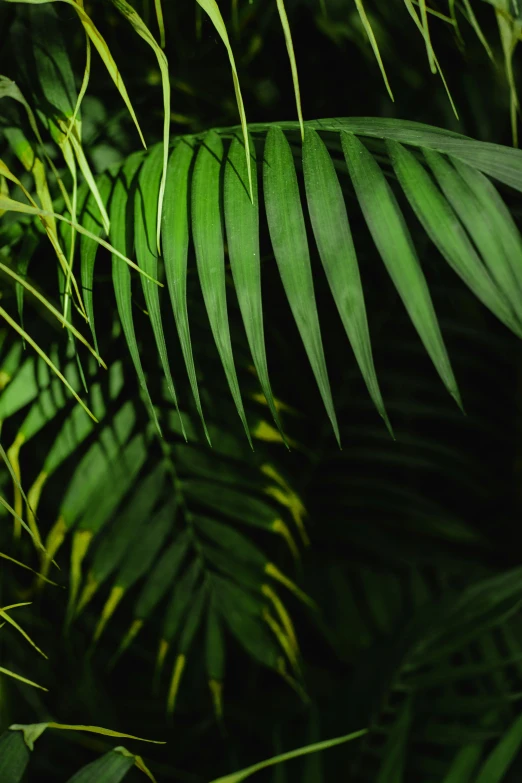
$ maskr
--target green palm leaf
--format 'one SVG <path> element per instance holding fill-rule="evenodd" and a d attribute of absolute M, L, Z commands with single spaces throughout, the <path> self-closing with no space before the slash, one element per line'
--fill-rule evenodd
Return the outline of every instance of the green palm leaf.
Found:
<path fill-rule="evenodd" d="M 378 250 L 413 322 L 439 374 L 450 393 L 461 406 L 460 396 L 433 307 L 428 287 L 403 217 L 393 193 L 377 163 L 361 142 L 353 134 L 343 133 L 341 137 L 347 165 L 366 221 Z"/>
<path fill-rule="evenodd" d="M 356 255 L 341 188 L 330 156 L 324 143 L 316 132 L 311 129 L 306 132 L 303 150 L 303 166 L 308 205 L 315 238 L 331 290 L 358 363 L 371 396 L 380 414 L 390 429 L 374 367 L 363 292 Z"/>
<path fill-rule="evenodd" d="M 286 294 L 308 356 L 328 415 L 339 443 L 340 437 L 330 387 L 324 354 L 315 299 L 307 237 L 291 149 L 282 131 L 275 126 L 268 133 L 264 153 L 264 177 L 265 205 L 272 244 Z"/>
<path fill-rule="evenodd" d="M 156 246 L 156 232 L 158 210 L 157 195 L 163 167 L 162 148 L 158 145 L 147 158 L 139 173 L 135 199 L 135 221 L 134 238 L 137 256 L 140 268 L 148 273 L 157 276 L 158 264 Z M 153 330 L 157 348 L 169 390 L 178 411 L 178 403 L 169 365 L 162 321 L 158 288 L 153 284 L 148 286 L 149 280 L 143 286 L 145 301 Z M 182 430 L 184 424 L 180 418 Z"/>
<path fill-rule="evenodd" d="M 189 240 L 189 200 L 188 196 L 189 180 L 189 173 L 194 153 L 194 144 L 181 139 L 175 146 L 168 163 L 163 217 L 162 241 L 164 256 L 165 272 L 170 295 L 170 299 L 185 363 L 197 409 L 208 439 L 208 434 L 201 405 L 191 343 L 187 307 L 187 260 Z"/>
<path fill-rule="evenodd" d="M 147 383 L 143 369 L 137 342 L 132 311 L 131 288 L 131 276 L 128 270 L 120 263 L 118 258 L 113 255 L 112 268 L 113 284 L 115 293 L 118 312 L 131 357 L 152 419 L 159 431 L 159 424 L 148 389 Z M 134 196 L 135 178 L 142 161 L 141 154 L 135 154 L 129 158 L 117 176 L 110 203 L 111 237 L 115 247 L 126 247 L 131 245 L 132 239 L 130 232 L 133 210 L 129 211 L 128 197 L 133 205 L 131 192 Z"/>
<path fill-rule="evenodd" d="M 226 300 L 223 236 L 219 197 L 220 179 L 220 170 L 223 157 L 223 145 L 219 136 L 212 132 L 206 135 L 197 155 L 193 177 L 192 210 L 192 229 L 200 282 L 213 335 L 225 372 L 232 396 L 249 441 L 250 436 L 240 392 L 232 352 Z"/>
<path fill-rule="evenodd" d="M 225 167 L 224 196 L 224 208 L 226 223 L 226 231 L 231 268 L 242 317 L 250 348 L 261 386 L 276 424 L 283 435 L 269 380 L 264 337 L 264 330 L 262 304 L 260 251 L 259 238 L 259 207 L 255 147 L 251 143 L 253 169 L 252 174 L 252 201 L 248 189 L 248 174 L 243 144 L 236 138 L 231 143 Z"/>
<path fill-rule="evenodd" d="M 427 233 L 444 257 L 466 284 L 485 305 L 504 323 L 518 335 L 522 336 L 520 324 L 515 318 L 508 299 L 496 285 L 484 263 L 477 253 L 456 213 L 450 204 L 444 197 L 422 165 L 407 149 L 395 141 L 388 141 L 388 147 L 395 171 L 402 187 L 412 207 Z M 462 211 L 457 199 L 457 207 Z M 475 219 L 470 223 L 473 228 Z"/>

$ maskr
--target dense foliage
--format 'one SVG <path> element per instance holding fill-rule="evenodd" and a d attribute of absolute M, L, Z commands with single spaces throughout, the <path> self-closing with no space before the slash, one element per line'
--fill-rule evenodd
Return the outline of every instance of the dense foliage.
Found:
<path fill-rule="evenodd" d="M 514 0 L 342 0 L 215 3 L 0 0 L 0 108 L 0 593 L 0 782 L 158 780 L 232 783 L 246 778 L 229 772 L 253 766 L 258 781 L 318 783 L 340 779 L 373 783 L 491 783 L 519 781 L 522 771 L 522 596 L 517 524 L 521 509 L 522 157 L 518 145 L 517 44 L 522 36 L 522 7 Z M 300 748 L 295 760 L 256 769 L 256 763 Z"/>

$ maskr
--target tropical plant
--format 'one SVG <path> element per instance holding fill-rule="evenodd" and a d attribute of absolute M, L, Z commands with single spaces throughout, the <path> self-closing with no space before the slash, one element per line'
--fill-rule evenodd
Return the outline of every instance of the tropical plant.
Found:
<path fill-rule="evenodd" d="M 3 0 L 0 15 L 7 45 L 0 56 L 0 165 L 1 253 L 0 416 L 5 471 L 0 476 L 5 602 L 1 670 L 26 699 L 15 718 L 6 694 L 0 749 L 0 771 L 9 782 L 55 775 L 64 754 L 62 780 L 114 782 L 139 771 L 162 780 L 209 780 L 220 766 L 249 769 L 218 779 L 231 783 L 283 759 L 303 754 L 303 766 L 277 766 L 274 780 L 329 781 L 342 764 L 351 780 L 497 783 L 520 775 L 520 563 L 509 544 L 519 503 L 520 407 L 513 385 L 519 382 L 522 327 L 522 241 L 519 230 L 522 153 L 517 148 L 516 50 L 522 17 L 517 2 L 459 2 L 322 3 L 312 15 L 303 3 L 233 5 L 229 25 L 213 0 L 198 0 L 195 31 L 188 8 L 156 3 Z M 356 42 L 375 95 L 404 78 L 403 107 L 418 99 L 425 61 L 441 79 L 435 102 L 451 131 L 433 126 L 429 107 L 406 121 L 391 115 L 391 104 L 375 118 L 304 119 L 290 22 L 302 14 L 314 25 L 324 58 L 346 57 L 345 40 Z M 102 740 L 74 742 L 72 729 L 92 722 L 170 741 L 148 761 Z M 471 63 L 503 62 L 494 77 L 505 90 L 471 92 L 447 66 L 463 42 Z M 266 56 L 278 35 L 290 68 L 283 101 L 270 77 L 284 55 Z M 29 761 L 35 737 L 50 727 L 69 729 L 67 746 L 45 734 L 47 752 Z M 460 106 L 488 131 L 481 142 L 464 135 L 455 117 Z M 42 645 L 51 658 L 44 666 L 27 657 L 21 639 L 8 629 Z M 412 26 L 411 64 L 399 57 L 403 14 Z M 223 43 L 229 64 L 206 77 L 197 64 L 217 60 Z M 31 636 L 11 618 L 11 607 L 33 602 L 26 615 Z M 273 118 L 293 94 L 296 121 Z M 316 106 L 333 105 L 334 93 L 325 85 Z M 487 100 L 493 117 L 482 123 L 477 102 Z M 248 123 L 264 100 L 268 121 Z M 486 23 L 495 19 L 500 33 L 496 43 Z M 109 110 L 117 89 L 123 111 Z M 323 758 L 311 751 L 339 744 Z M 36 683 L 49 687 L 49 696 L 29 688 Z M 200 742 L 209 742 L 209 758 L 201 758 Z M 137 140 L 157 142 L 136 152 Z M 85 749 L 105 753 L 94 762 Z"/>

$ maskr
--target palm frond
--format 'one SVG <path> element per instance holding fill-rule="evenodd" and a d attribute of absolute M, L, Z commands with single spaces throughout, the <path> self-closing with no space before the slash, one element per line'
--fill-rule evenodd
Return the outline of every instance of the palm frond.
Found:
<path fill-rule="evenodd" d="M 519 749 L 522 741 L 517 706 L 520 695 L 520 654 L 513 655 L 505 645 L 506 637 L 520 632 L 519 611 L 521 597 L 518 587 L 519 569 L 471 584 L 458 596 L 450 590 L 441 598 L 434 600 L 426 599 L 404 627 L 402 637 L 396 648 L 388 652 L 389 667 L 375 691 L 373 727 L 368 734 L 362 756 L 354 762 L 354 780 L 389 779 L 392 770 L 401 775 L 413 773 L 428 781 L 445 780 L 465 780 L 486 780 L 491 768 L 501 781 Z M 472 724 L 468 718 L 478 710 L 483 719 Z M 375 770 L 373 759 L 379 747 L 380 768 Z M 365 662 L 361 663 L 356 677 L 364 677 Z M 382 588 L 379 601 L 390 601 Z M 488 755 L 486 748 L 491 747 L 491 739 L 498 743 Z M 452 754 L 453 743 L 463 749 Z M 444 748 L 444 757 L 434 761 Z"/>
<path fill-rule="evenodd" d="M 499 193 L 487 177 L 492 177 L 513 188 L 522 189 L 522 153 L 510 148 L 476 142 L 455 134 L 415 123 L 381 120 L 336 119 L 308 122 L 304 151 L 304 181 L 307 205 L 318 250 L 345 328 L 379 413 L 386 416 L 372 360 L 362 288 L 358 285 L 357 242 L 327 245 L 326 198 L 342 221 L 343 238 L 350 236 L 343 197 L 348 185 L 338 153 L 341 142 L 354 190 L 379 253 L 428 352 L 452 396 L 460 398 L 422 268 L 417 259 L 406 217 L 398 201 L 405 195 L 433 243 L 481 301 L 516 334 L 522 334 L 519 258 L 522 251 L 522 239 Z M 264 391 L 270 401 L 269 377 L 265 368 L 262 315 L 259 309 L 259 265 L 255 258 L 259 242 L 258 202 L 247 206 L 248 186 L 238 157 L 242 142 L 235 129 L 221 129 L 203 137 L 181 138 L 175 142 L 168 169 L 168 182 L 175 183 L 183 201 L 175 204 L 168 192 L 162 230 L 167 249 L 165 266 L 179 338 L 195 398 L 199 405 L 189 334 L 186 294 L 187 257 L 191 230 L 203 294 L 214 340 L 220 354 L 238 412 L 246 426 L 229 343 L 225 290 L 224 241 L 221 225 L 224 220 L 234 280 L 251 349 Z M 308 259 L 315 250 L 305 219 L 294 158 L 299 163 L 300 151 L 293 143 L 299 123 L 283 123 L 273 126 L 253 125 L 249 127 L 259 151 L 256 159 L 263 162 L 263 197 L 273 250 L 286 294 L 335 432 L 336 425 Z M 158 146 L 147 158 L 134 157 L 116 177 L 108 205 L 110 212 L 123 216 L 138 199 L 137 218 L 124 245 L 118 217 L 111 233 L 112 244 L 130 253 L 135 241 L 140 270 L 153 278 L 161 263 L 151 242 L 152 212 L 150 216 L 148 240 L 140 227 L 147 208 L 153 209 L 162 157 Z M 142 385 L 129 302 L 130 278 L 123 288 L 119 280 L 116 289 L 120 313 Z M 142 280 L 148 309 L 165 371 L 169 378 L 156 290 L 154 306 L 148 280 Z M 384 170 L 361 138 L 383 139 L 379 160 L 390 160 Z M 85 261 L 85 280 L 92 281 L 95 247 Z M 116 258 L 113 264 L 115 276 L 128 275 Z M 477 209 L 481 209 L 482 221 L 472 221 Z M 352 285 L 356 312 L 346 297 L 352 294 Z M 246 295 L 256 304 L 247 309 Z M 350 258 L 349 265 L 339 254 L 340 250 Z M 182 196 L 192 190 L 192 202 Z M 151 173 L 156 159 L 156 181 Z M 401 189 L 392 181 L 395 173 Z"/>
<path fill-rule="evenodd" d="M 42 469 L 28 493 L 33 518 L 45 498 L 45 487 L 72 457 L 77 464 L 55 509 L 56 523 L 47 531 L 41 573 L 46 577 L 65 540 L 71 537 L 70 584 L 67 624 L 73 622 L 98 593 L 107 592 L 92 641 L 98 642 L 122 601 L 141 585 L 134 602 L 132 621 L 113 657 L 119 657 L 162 605 L 165 613 L 159 641 L 158 666 L 161 672 L 170 647 L 176 649 L 168 702 L 173 709 L 182 669 L 196 635 L 205 629 L 215 637 L 221 626 L 228 629 L 254 658 L 290 680 L 285 661 L 296 666 L 299 654 L 293 626 L 277 585 L 306 602 L 307 597 L 265 551 L 265 545 L 281 540 L 294 558 L 300 556 L 294 531 L 302 534 L 304 509 L 290 486 L 282 478 L 273 459 L 258 446 L 255 460 L 241 466 L 240 454 L 251 455 L 250 448 L 225 432 L 214 411 L 224 404 L 214 401 L 208 433 L 217 446 L 209 453 L 198 431 L 197 420 L 187 411 L 177 412 L 168 406 L 169 390 L 166 384 L 157 413 L 164 438 L 144 422 L 140 401 L 120 401 L 125 382 L 121 364 L 112 364 L 107 378 L 102 378 L 94 360 L 88 365 L 89 399 L 101 425 L 96 429 L 84 410 L 74 405 L 41 364 L 29 357 L 0 398 L 0 407 L 6 419 L 25 409 L 25 416 L 15 439 L 17 458 L 23 472 L 23 453 L 34 441 L 51 436 Z M 224 678 L 224 649 L 219 661 L 214 652 L 209 658 L 207 675 L 215 695 Z M 75 387 L 82 383 L 74 360 L 63 366 Z M 215 708 L 221 710 L 221 699 L 215 700 Z"/>

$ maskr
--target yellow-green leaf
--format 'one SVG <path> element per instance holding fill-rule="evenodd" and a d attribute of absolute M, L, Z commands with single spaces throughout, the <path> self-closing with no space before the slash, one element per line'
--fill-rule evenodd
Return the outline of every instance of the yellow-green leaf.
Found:
<path fill-rule="evenodd" d="M 276 756 L 253 765 L 240 771 L 216 779 L 210 783 L 240 783 L 248 778 L 258 771 L 266 768 L 307 754 L 319 752 L 356 739 L 366 734 L 368 730 L 364 729 L 345 736 L 333 739 L 315 743 Z"/>

